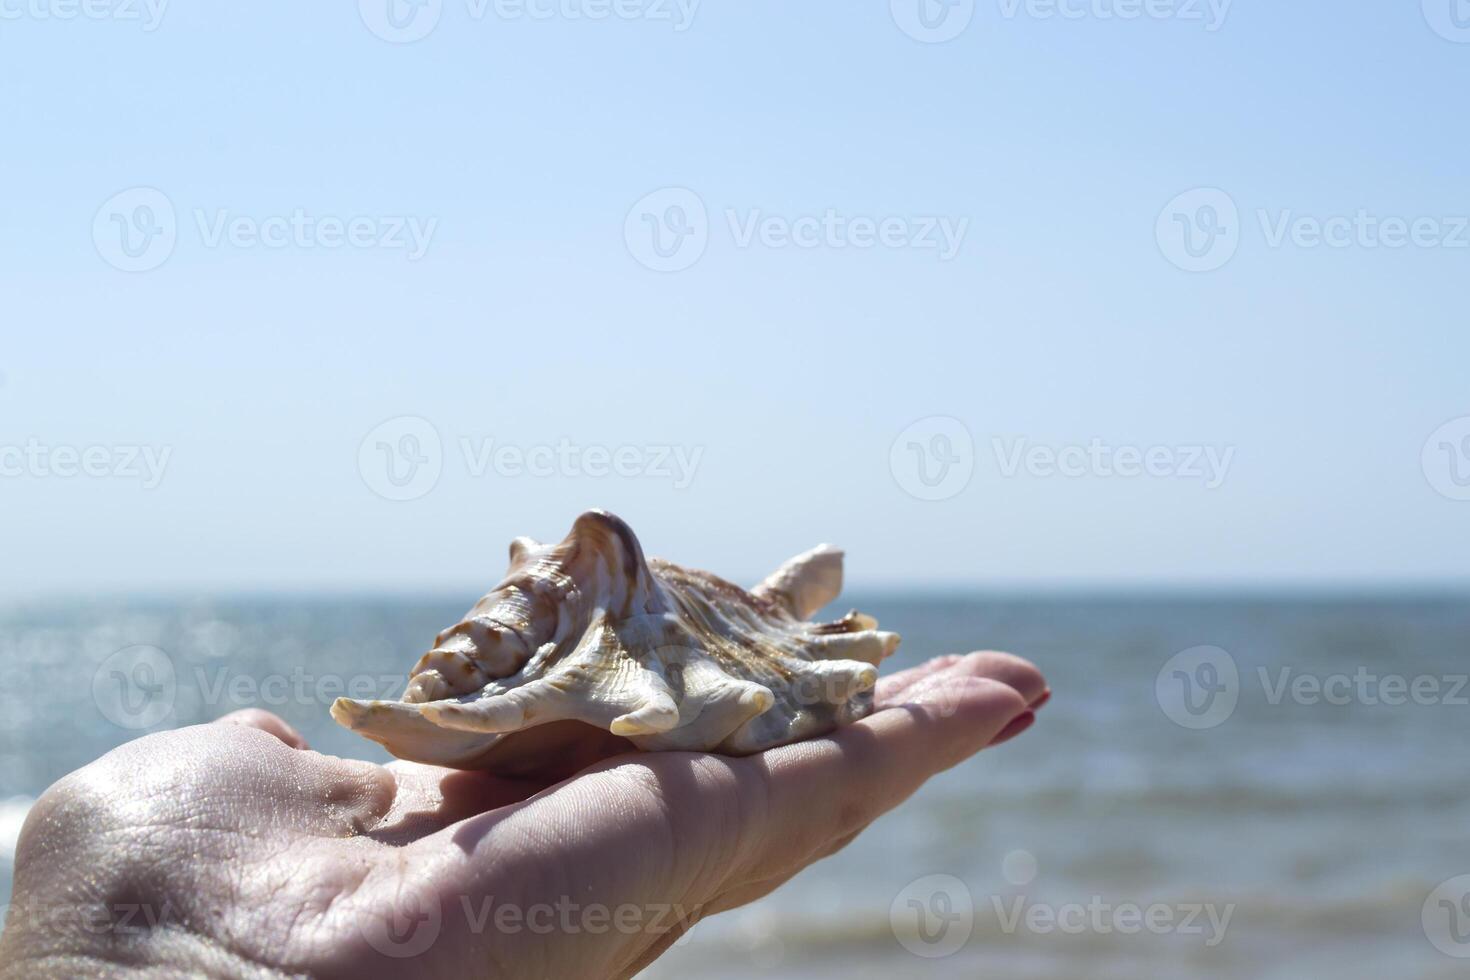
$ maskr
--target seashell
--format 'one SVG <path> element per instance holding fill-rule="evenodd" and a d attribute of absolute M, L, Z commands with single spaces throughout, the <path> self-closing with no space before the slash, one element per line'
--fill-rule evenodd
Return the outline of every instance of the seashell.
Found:
<path fill-rule="evenodd" d="M 404 759 L 465 769 L 523 770 L 589 736 L 588 725 L 628 738 L 639 749 L 707 751 L 740 756 L 828 732 L 870 713 L 878 663 L 897 648 L 899 635 L 878 631 L 876 620 L 853 611 L 835 622 L 819 624 L 805 621 L 841 591 L 842 552 L 825 544 L 792 559 L 749 592 L 708 573 L 645 557 L 628 524 L 608 512 L 593 510 L 579 516 L 565 540 L 549 546 L 521 537 L 511 543 L 508 575 L 458 623 L 438 635 L 434 648 L 418 660 L 401 701 L 336 700 L 332 718 Z"/>

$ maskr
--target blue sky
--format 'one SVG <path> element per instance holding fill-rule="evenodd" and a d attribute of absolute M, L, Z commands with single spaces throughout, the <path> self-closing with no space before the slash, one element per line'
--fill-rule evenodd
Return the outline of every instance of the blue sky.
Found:
<path fill-rule="evenodd" d="M 440 0 L 427 36 L 408 44 L 383 39 L 385 3 L 207 5 L 98 3 L 103 17 L 58 18 L 67 0 L 0 2 L 0 258 L 5 296 L 0 354 L 0 502 L 7 544 L 0 589 L 13 594 L 145 589 L 485 589 L 499 573 L 510 536 L 558 537 L 585 507 L 606 506 L 628 518 L 651 551 L 745 580 L 820 540 L 844 545 L 856 585 L 968 586 L 1463 583 L 1470 577 L 1470 421 L 1466 303 L 1470 250 L 1463 97 L 1470 75 L 1470 38 L 1449 6 L 1154 2 L 1155 15 L 1123 20 L 1112 0 L 1067 0 L 1064 9 L 998 0 L 949 10 L 969 23 L 949 41 L 928 43 L 907 0 L 844 5 L 624 0 L 602 20 L 570 0 L 534 7 Z M 428 486 L 384 484 L 388 462 L 408 474 L 412 457 L 439 474 Z M 1417 228 L 1418 242 L 1386 247 L 1393 221 Z M 1314 223 L 1333 228 L 1339 247 L 1316 243 Z M 1192 229 L 1193 261 L 1168 229 Z M 1117 473 L 1153 452 L 1152 472 Z"/>

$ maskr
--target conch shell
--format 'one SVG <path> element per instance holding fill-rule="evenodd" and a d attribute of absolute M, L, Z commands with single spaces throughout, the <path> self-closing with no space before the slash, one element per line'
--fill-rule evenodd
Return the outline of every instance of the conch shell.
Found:
<path fill-rule="evenodd" d="M 828 732 L 870 713 L 878 663 L 897 648 L 899 635 L 878 631 L 876 620 L 853 611 L 834 623 L 814 624 L 805 619 L 836 597 L 842 585 L 842 552 L 824 544 L 791 560 L 749 592 L 710 574 L 645 556 L 629 526 L 609 512 L 593 510 L 580 516 L 563 542 L 546 546 L 524 537 L 511 542 L 509 573 L 462 621 L 439 634 L 434 648 L 418 660 L 401 701 L 336 700 L 330 711 L 335 720 L 405 759 L 458 768 L 510 772 L 536 766 L 536 756 L 564 748 L 590 725 L 627 738 L 640 749 L 710 751 L 739 756 Z"/>

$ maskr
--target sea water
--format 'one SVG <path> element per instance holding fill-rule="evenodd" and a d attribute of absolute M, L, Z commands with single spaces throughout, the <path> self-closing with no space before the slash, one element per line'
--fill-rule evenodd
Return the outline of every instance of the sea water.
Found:
<path fill-rule="evenodd" d="M 1044 670 L 1055 693 L 1031 731 L 944 774 L 834 857 L 812 867 L 761 902 L 703 921 L 647 973 L 650 977 L 841 976 L 1174 977 L 1463 977 L 1470 954 L 1470 902 L 1443 884 L 1470 872 L 1470 600 L 1452 596 L 1036 596 L 875 594 L 850 600 L 905 636 L 894 669 L 943 653 L 1002 648 L 1030 658 Z M 331 723 L 326 708 L 339 693 L 395 696 L 407 668 L 437 631 L 463 614 L 463 599 L 359 596 L 351 599 L 95 600 L 11 606 L 0 612 L 0 900 L 8 900 L 14 844 L 28 806 L 51 782 L 129 739 L 256 705 L 278 712 L 321 751 L 384 760 L 382 750 Z"/>

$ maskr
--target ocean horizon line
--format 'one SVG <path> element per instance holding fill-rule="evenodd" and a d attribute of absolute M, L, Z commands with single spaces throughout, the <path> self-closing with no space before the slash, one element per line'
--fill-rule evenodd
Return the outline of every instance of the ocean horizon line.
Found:
<path fill-rule="evenodd" d="M 932 601 L 960 600 L 1001 601 L 1164 601 L 1279 602 L 1328 601 L 1470 601 L 1470 580 L 1319 580 L 1118 581 L 1078 580 L 1043 582 L 1015 581 L 939 582 L 930 583 L 862 581 L 848 583 L 834 606 L 856 596 L 871 600 Z M 493 583 L 461 588 L 450 584 L 419 587 L 395 587 L 363 584 L 338 587 L 318 586 L 213 585 L 198 587 L 165 586 L 43 589 L 0 596 L 0 611 L 19 606 L 49 606 L 62 603 L 201 603 L 243 601 L 265 602 L 468 601 L 484 593 Z"/>

